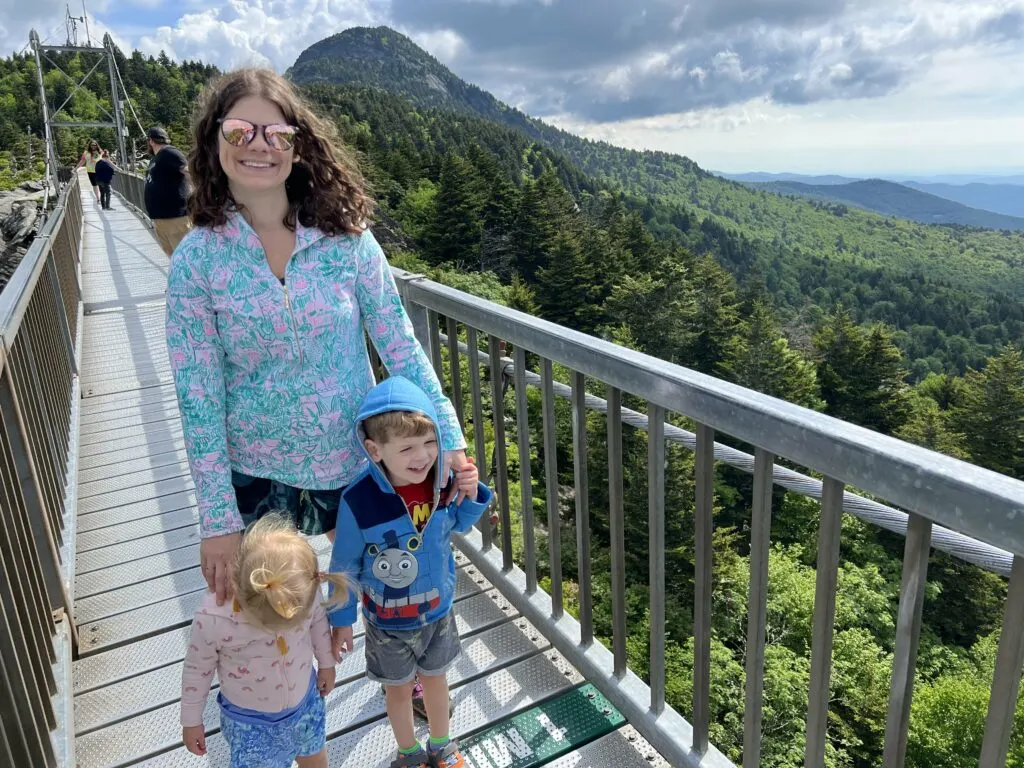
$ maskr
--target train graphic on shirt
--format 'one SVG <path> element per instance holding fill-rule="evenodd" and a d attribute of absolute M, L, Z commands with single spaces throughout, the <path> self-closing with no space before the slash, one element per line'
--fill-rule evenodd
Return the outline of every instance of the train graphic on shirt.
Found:
<path fill-rule="evenodd" d="M 394 529 L 384 532 L 384 545 L 370 544 L 367 553 L 374 558 L 371 568 L 373 576 L 385 585 L 382 593 L 371 585 L 363 586 L 363 606 L 380 621 L 405 620 L 425 614 L 440 605 L 440 592 L 436 587 L 421 593 L 411 594 L 411 587 L 423 573 L 421 563 L 414 553 L 418 550 L 422 542 L 420 535 L 409 535 L 400 540 Z"/>

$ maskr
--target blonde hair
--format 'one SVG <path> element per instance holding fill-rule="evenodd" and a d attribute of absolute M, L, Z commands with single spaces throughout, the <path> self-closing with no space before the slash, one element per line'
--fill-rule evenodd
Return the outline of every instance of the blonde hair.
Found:
<path fill-rule="evenodd" d="M 247 530 L 239 549 L 233 577 L 235 597 L 245 615 L 268 629 L 278 630 L 294 626 L 307 616 L 319 594 L 321 582 L 327 581 L 336 587 L 328 606 L 344 603 L 353 587 L 345 575 L 320 572 L 316 554 L 307 541 L 300 535 L 291 521 L 275 513 L 261 518 Z"/>
<path fill-rule="evenodd" d="M 394 410 L 371 416 L 363 421 L 363 428 L 367 438 L 379 444 L 383 445 L 393 438 L 410 437 L 418 437 L 435 431 L 436 427 L 431 418 L 421 412 Z"/>

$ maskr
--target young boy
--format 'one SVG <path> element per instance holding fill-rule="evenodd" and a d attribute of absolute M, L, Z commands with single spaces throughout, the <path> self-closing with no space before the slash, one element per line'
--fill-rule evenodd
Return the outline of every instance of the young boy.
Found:
<path fill-rule="evenodd" d="M 387 713 L 400 751 L 390 768 L 463 768 L 464 762 L 456 742 L 449 735 L 449 695 L 446 672 L 462 653 L 452 606 L 456 575 L 449 534 L 468 531 L 491 501 L 492 492 L 479 481 L 475 466 L 443 478 L 436 413 L 428 397 L 407 379 L 395 375 L 369 392 L 357 418 L 357 432 L 371 462 L 342 492 L 330 571 L 347 574 L 360 585 L 365 627 L 366 676 L 385 685 Z M 351 648 L 357 609 L 354 598 L 329 614 L 335 651 Z M 419 676 L 431 736 L 425 750 L 417 740 L 414 729 L 411 689 Z M 460 503 L 446 503 L 453 486 L 466 498 Z"/>

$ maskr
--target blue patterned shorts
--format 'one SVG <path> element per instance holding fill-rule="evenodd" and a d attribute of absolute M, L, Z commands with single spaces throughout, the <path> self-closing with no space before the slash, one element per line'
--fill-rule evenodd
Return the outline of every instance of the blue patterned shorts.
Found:
<path fill-rule="evenodd" d="M 230 768 L 291 768 L 294 758 L 315 755 L 324 749 L 326 741 L 326 720 L 324 699 L 316 692 L 294 715 L 279 723 L 254 723 L 237 721 L 221 712 L 221 726 L 223 735 L 230 749 Z"/>

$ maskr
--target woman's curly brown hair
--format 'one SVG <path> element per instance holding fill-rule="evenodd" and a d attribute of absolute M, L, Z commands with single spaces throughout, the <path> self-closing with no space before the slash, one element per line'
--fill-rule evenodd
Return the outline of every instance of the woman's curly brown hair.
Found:
<path fill-rule="evenodd" d="M 305 227 L 316 227 L 329 236 L 346 233 L 359 234 L 370 222 L 374 202 L 366 192 L 364 180 L 353 157 L 345 150 L 333 125 L 315 115 L 286 79 L 267 69 L 247 68 L 223 75 L 210 83 L 200 96 L 192 123 L 193 147 L 188 160 L 193 191 L 189 200 L 189 213 L 195 226 L 217 227 L 226 223 L 228 212 L 239 209 L 230 192 L 227 177 L 219 161 L 219 120 L 242 98 L 253 96 L 267 99 L 280 109 L 287 123 L 298 128 L 294 149 L 297 159 L 286 182 L 289 209 L 284 224 L 293 231 L 298 221 Z"/>

